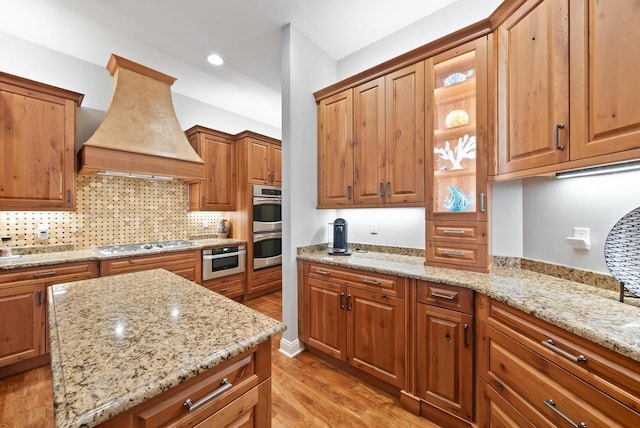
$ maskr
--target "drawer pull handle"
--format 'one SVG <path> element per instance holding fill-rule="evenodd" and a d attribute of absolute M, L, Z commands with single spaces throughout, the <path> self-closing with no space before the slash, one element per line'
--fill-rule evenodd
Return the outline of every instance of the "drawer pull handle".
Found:
<path fill-rule="evenodd" d="M 457 252 L 445 250 L 443 253 L 444 256 L 449 257 L 464 257 L 466 253 L 462 252 Z"/>
<path fill-rule="evenodd" d="M 368 278 L 364 278 L 363 282 L 369 284 L 376 285 L 380 285 L 381 283 L 381 281 L 377 280 L 373 280 Z"/>
<path fill-rule="evenodd" d="M 562 418 L 569 423 L 572 427 L 577 428 L 587 428 L 587 424 L 583 422 L 580 422 L 576 423 L 566 415 L 558 409 L 557 410 L 556 404 L 553 399 L 549 399 L 547 400 L 543 400 L 544 404 L 551 409 L 551 410 Z"/>
<path fill-rule="evenodd" d="M 564 146 L 559 144 L 559 130 L 565 128 L 565 124 L 556 124 L 554 127 L 554 148 L 561 151 L 564 150 Z"/>
<path fill-rule="evenodd" d="M 387 181 L 386 185 L 387 191 L 387 192 L 386 196 L 389 197 L 391 196 L 391 185 L 390 181 Z"/>
<path fill-rule="evenodd" d="M 229 291 L 229 290 L 228 286 L 227 288 L 224 288 L 220 289 L 220 292 L 223 293 Z"/>
<path fill-rule="evenodd" d="M 37 304 L 38 306 L 42 305 L 42 292 L 40 291 L 38 291 L 36 296 L 37 298 Z"/>
<path fill-rule="evenodd" d="M 54 271 L 50 271 L 46 272 L 37 272 L 33 274 L 33 277 L 46 277 L 55 275 L 57 273 Z"/>
<path fill-rule="evenodd" d="M 465 231 L 461 229 L 445 229 L 441 232 L 444 234 L 453 235 L 461 235 L 465 234 Z"/>
<path fill-rule="evenodd" d="M 379 195 L 382 199 L 384 196 L 384 184 L 385 183 L 381 182 L 379 184 Z"/>
<path fill-rule="evenodd" d="M 344 309 L 345 308 L 344 303 L 344 298 L 345 294 L 341 292 L 339 300 L 340 304 L 340 309 Z"/>
<path fill-rule="evenodd" d="M 486 196 L 485 193 L 480 193 L 480 212 L 486 212 L 485 201 Z"/>
<path fill-rule="evenodd" d="M 587 358 L 582 355 L 575 356 L 557 347 L 552 339 L 548 339 L 540 342 L 545 346 L 554 352 L 576 363 L 587 363 Z"/>
<path fill-rule="evenodd" d="M 316 269 L 316 271 L 315 271 L 317 274 L 328 275 L 330 274 L 330 272 L 325 270 L 320 269 Z"/>
<path fill-rule="evenodd" d="M 213 391 L 194 403 L 189 399 L 186 400 L 183 405 L 190 412 L 194 410 L 203 405 L 212 399 L 226 391 L 231 388 L 232 388 L 232 384 L 227 380 L 229 379 L 225 378 L 220 382 L 220 387 Z"/>
<path fill-rule="evenodd" d="M 442 294 L 432 291 L 431 293 L 431 297 L 440 298 L 454 301 L 456 297 L 455 295 L 450 295 Z"/>
<path fill-rule="evenodd" d="M 347 310 L 350 311 L 352 310 L 351 299 L 351 297 L 353 296 L 349 295 L 347 297 Z"/>

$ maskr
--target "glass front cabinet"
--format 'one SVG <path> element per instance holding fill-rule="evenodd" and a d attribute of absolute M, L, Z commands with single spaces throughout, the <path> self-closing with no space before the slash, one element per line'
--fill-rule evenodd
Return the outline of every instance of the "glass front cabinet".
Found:
<path fill-rule="evenodd" d="M 487 199 L 487 133 L 488 79 L 487 38 L 483 37 L 428 59 L 425 63 L 426 88 L 426 193 L 426 265 L 449 267 L 484 272 L 488 270 L 490 263 L 488 246 Z"/>

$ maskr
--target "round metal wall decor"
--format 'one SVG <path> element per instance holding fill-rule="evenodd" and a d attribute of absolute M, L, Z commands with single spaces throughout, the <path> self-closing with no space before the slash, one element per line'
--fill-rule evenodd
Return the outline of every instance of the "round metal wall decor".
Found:
<path fill-rule="evenodd" d="M 607 236 L 604 247 L 604 251 L 605 261 L 610 272 L 619 282 L 623 282 L 626 289 L 633 294 L 640 297 L 640 206 L 625 215 L 616 223 Z"/>

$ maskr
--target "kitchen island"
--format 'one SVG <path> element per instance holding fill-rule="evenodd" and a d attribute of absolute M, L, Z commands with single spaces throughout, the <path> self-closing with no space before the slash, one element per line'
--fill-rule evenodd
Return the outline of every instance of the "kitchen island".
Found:
<path fill-rule="evenodd" d="M 126 426 L 135 423 L 145 427 L 172 421 L 196 423 L 217 415 L 228 418 L 231 413 L 270 424 L 270 339 L 286 329 L 283 324 L 169 272 L 158 268 L 154 270 L 54 285 L 48 288 L 51 358 L 55 421 L 57 427 L 94 426 L 104 422 L 113 426 Z"/>

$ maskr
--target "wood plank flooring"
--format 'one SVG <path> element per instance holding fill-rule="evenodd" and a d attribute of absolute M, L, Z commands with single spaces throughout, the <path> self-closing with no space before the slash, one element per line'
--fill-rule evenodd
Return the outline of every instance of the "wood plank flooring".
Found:
<path fill-rule="evenodd" d="M 349 375 L 335 369 L 329 364 L 305 351 L 293 360 L 278 352 L 280 336 L 272 340 L 272 424 L 274 428 L 305 427 L 437 427 L 424 419 L 411 414 L 400 407 L 398 399 Z M 50 367 L 46 365 L 0 381 L 0 428 L 18 427 L 23 428 L 53 428 L 53 417 Z M 281 293 L 279 292 L 248 301 L 246 305 L 281 321 Z"/>

